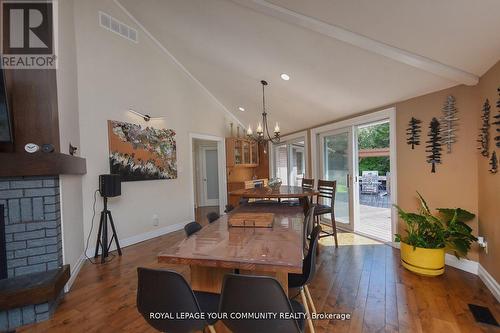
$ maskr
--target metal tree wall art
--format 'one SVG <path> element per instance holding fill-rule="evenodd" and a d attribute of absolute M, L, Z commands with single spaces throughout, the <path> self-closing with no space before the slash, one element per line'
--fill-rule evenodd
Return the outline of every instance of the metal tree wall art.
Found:
<path fill-rule="evenodd" d="M 435 117 L 430 122 L 428 135 L 429 139 L 426 143 L 427 143 L 426 152 L 430 154 L 427 157 L 427 162 L 432 164 L 431 172 L 434 173 L 437 171 L 435 165 L 441 163 L 442 140 L 441 134 L 441 130 L 439 121 Z"/>
<path fill-rule="evenodd" d="M 498 159 L 495 151 L 493 151 L 493 152 L 490 159 L 490 170 L 489 168 L 490 173 L 495 174 L 498 172 Z"/>
<path fill-rule="evenodd" d="M 407 144 L 412 146 L 410 147 L 414 150 L 415 145 L 420 145 L 421 124 L 421 120 L 412 117 L 409 122 L 409 126 L 406 131 L 407 137 Z"/>
<path fill-rule="evenodd" d="M 442 143 L 447 146 L 447 153 L 451 153 L 452 144 L 456 142 L 456 134 L 455 136 L 457 117 L 458 111 L 455 105 L 456 101 L 454 97 L 450 95 L 447 98 L 442 110 L 444 115 L 441 122 L 443 126 L 442 131 L 442 136 L 443 140 Z"/>
<path fill-rule="evenodd" d="M 490 106 L 489 101 L 487 98 L 483 106 L 481 118 L 482 120 L 482 125 L 478 139 L 479 146 L 478 148 L 483 156 L 488 157 L 489 155 L 489 139 L 490 117 Z"/>
<path fill-rule="evenodd" d="M 494 116 L 495 120 L 496 121 L 492 123 L 495 125 L 496 125 L 496 136 L 494 137 L 495 143 L 496 141 L 496 146 L 500 148 L 500 87 L 498 88 L 497 89 L 498 94 L 499 96 L 496 105 L 498 111 L 497 115 Z"/>

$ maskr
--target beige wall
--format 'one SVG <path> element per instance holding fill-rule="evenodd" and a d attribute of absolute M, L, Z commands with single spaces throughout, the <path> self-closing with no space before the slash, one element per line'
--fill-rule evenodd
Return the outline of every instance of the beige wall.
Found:
<path fill-rule="evenodd" d="M 413 211 L 418 208 L 418 202 L 415 191 L 419 191 L 432 208 L 446 208 L 461 207 L 478 215 L 478 177 L 476 157 L 477 152 L 476 145 L 478 110 L 478 102 L 477 87 L 471 87 L 462 85 L 415 98 L 396 104 L 397 134 L 397 160 L 398 194 L 397 202 L 403 209 Z M 426 162 L 425 143 L 427 139 L 428 125 L 433 117 L 442 117 L 441 109 L 448 95 L 453 95 L 456 99 L 456 104 L 459 114 L 458 128 L 456 133 L 457 141 L 453 146 L 451 154 L 447 154 L 444 148 L 441 163 L 436 166 L 436 173 L 431 173 L 431 165 Z M 410 146 L 406 144 L 406 130 L 409 121 L 412 116 L 422 121 L 421 145 L 412 150 Z M 475 245 L 473 249 L 469 254 L 469 259 L 478 261 L 478 249 Z M 474 234 L 477 235 L 478 225 L 477 218 L 469 224 L 474 230 Z M 399 227 L 400 231 L 404 230 L 404 226 L 400 222 Z"/>
<path fill-rule="evenodd" d="M 58 37 L 59 47 L 57 77 L 59 124 L 60 132 L 60 142 L 61 152 L 68 154 L 70 141 L 74 146 L 80 147 L 79 115 L 78 110 L 77 65 L 74 24 L 73 0 L 58 1 L 59 21 Z M 60 175 L 61 204 L 61 214 L 63 234 L 63 243 L 64 263 L 69 264 L 73 273 L 83 252 L 83 217 L 82 194 L 82 176 L 70 175 Z"/>
<path fill-rule="evenodd" d="M 478 158 L 479 204 L 479 230 L 481 235 L 485 237 L 488 243 L 488 254 L 482 251 L 479 259 L 482 266 L 498 281 L 500 281 L 500 209 L 500 172 L 494 175 L 489 172 L 489 159 L 484 157 L 477 153 Z M 500 88 L 500 61 L 495 66 L 486 73 L 481 79 L 479 85 L 479 103 L 476 108 L 479 119 L 481 107 L 487 97 L 492 107 L 491 110 L 491 122 L 493 122 L 493 115 L 500 114 L 500 110 L 495 106 L 500 97 L 497 92 L 497 88 Z M 499 134 L 493 125 L 490 130 L 490 151 L 495 150 L 498 157 L 500 158 L 500 148 L 496 147 L 493 138 Z"/>
<path fill-rule="evenodd" d="M 178 179 L 129 182 L 122 183 L 122 193 L 120 197 L 110 199 L 110 206 L 120 239 L 125 239 L 151 233 L 158 229 L 194 220 L 194 207 L 190 200 L 193 189 L 193 179 L 191 171 L 189 132 L 225 137 L 227 120 L 225 111 L 170 58 L 156 45 L 110 0 L 75 1 L 75 24 L 77 41 L 81 155 L 87 159 L 87 174 L 83 179 L 84 237 L 88 234 L 91 226 L 93 195 L 98 186 L 98 175 L 109 173 L 107 119 L 125 121 L 145 125 L 144 121 L 126 111 L 131 105 L 140 111 L 154 115 L 164 115 L 166 119 L 148 122 L 148 126 L 171 128 L 176 130 Z M 98 23 L 98 11 L 102 11 L 139 30 L 139 42 L 136 44 L 100 27 Z M 153 215 L 159 215 L 159 226 L 153 226 Z M 102 200 L 98 198 L 96 211 L 101 211 Z M 96 219 L 91 244 L 93 244 L 96 231 Z"/>

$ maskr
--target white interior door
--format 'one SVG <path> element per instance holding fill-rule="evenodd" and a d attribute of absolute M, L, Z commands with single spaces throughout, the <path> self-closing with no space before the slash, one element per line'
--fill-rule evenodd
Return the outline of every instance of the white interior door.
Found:
<path fill-rule="evenodd" d="M 320 179 L 336 181 L 335 210 L 335 217 L 338 227 L 350 230 L 354 230 L 352 181 L 353 157 L 352 159 L 353 143 L 352 126 L 324 133 L 319 136 L 320 166 Z M 324 215 L 322 219 L 330 219 L 330 216 Z M 330 201 L 323 204 L 330 204 Z"/>
<path fill-rule="evenodd" d="M 218 163 L 218 155 L 216 147 L 201 147 L 200 151 L 201 155 L 200 157 L 201 165 L 201 188 L 202 192 L 201 199 L 201 206 L 215 206 L 219 205 L 219 186 Z"/>

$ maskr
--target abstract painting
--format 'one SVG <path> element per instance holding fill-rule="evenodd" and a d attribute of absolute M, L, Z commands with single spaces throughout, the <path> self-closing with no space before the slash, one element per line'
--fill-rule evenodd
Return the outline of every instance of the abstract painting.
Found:
<path fill-rule="evenodd" d="M 158 129 L 151 127 L 142 128 L 140 125 L 117 121 L 108 120 L 108 133 L 110 156 L 110 170 L 112 174 L 119 174 L 122 181 L 134 181 L 164 179 L 173 179 L 177 178 L 177 169 L 175 131 L 171 129 Z"/>

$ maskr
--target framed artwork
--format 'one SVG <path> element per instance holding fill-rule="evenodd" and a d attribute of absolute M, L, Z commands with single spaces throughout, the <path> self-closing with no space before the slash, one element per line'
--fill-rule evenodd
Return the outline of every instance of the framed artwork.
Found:
<path fill-rule="evenodd" d="M 175 131 L 171 129 L 158 129 L 150 127 L 142 128 L 140 125 L 117 121 L 108 120 L 109 157 L 110 161 L 110 172 L 113 174 L 119 174 L 122 181 L 136 181 L 162 179 L 173 179 L 177 178 L 177 169 Z"/>

